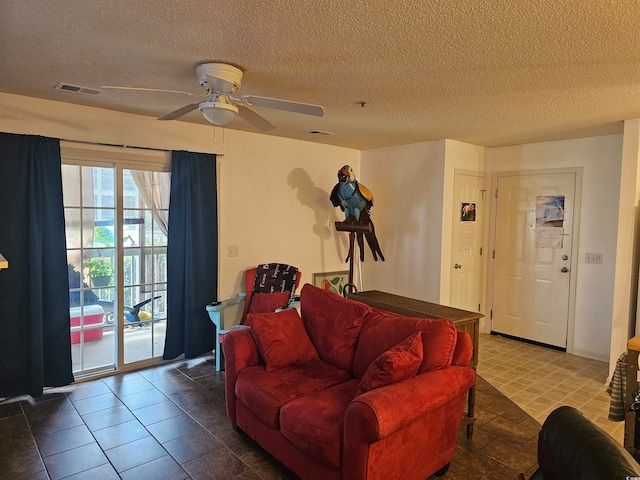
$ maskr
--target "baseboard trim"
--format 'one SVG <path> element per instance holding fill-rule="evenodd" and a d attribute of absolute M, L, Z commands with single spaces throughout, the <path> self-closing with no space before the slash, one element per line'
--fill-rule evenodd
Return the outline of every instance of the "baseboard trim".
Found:
<path fill-rule="evenodd" d="M 540 342 L 511 335 L 499 332 L 491 331 L 490 335 L 500 336 L 514 340 L 519 341 L 526 343 L 540 346 L 560 351 L 566 352 L 566 347 L 561 347 L 547 344 Z"/>
<path fill-rule="evenodd" d="M 578 356 L 600 361 L 607 363 L 609 363 L 609 357 L 602 356 L 598 354 L 596 354 L 587 350 L 579 349 L 574 348 L 571 354 Z"/>

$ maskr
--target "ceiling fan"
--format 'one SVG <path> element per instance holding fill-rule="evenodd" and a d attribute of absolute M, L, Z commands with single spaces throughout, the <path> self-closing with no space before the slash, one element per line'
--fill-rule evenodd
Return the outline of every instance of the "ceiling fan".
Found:
<path fill-rule="evenodd" d="M 321 117 L 325 114 L 322 106 L 265 97 L 244 95 L 239 97 L 232 96 L 240 86 L 244 74 L 240 68 L 226 63 L 214 62 L 197 65 L 196 72 L 200 85 L 207 90 L 204 96 L 208 97 L 206 101 L 192 103 L 158 118 L 158 120 L 171 120 L 176 119 L 196 109 L 201 111 L 205 119 L 218 126 L 231 122 L 237 115 L 261 131 L 268 131 L 276 128 L 273 124 L 249 107 L 254 106 L 262 107 Z M 191 95 L 196 95 L 189 92 L 171 90 L 125 87 L 103 86 L 102 88 L 133 90 L 142 90 L 161 91 L 171 93 L 185 93 Z"/>

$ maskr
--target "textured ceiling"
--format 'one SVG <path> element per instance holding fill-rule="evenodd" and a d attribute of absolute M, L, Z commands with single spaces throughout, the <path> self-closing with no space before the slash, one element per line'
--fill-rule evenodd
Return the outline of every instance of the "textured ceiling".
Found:
<path fill-rule="evenodd" d="M 240 65 L 246 73 L 238 93 L 272 97 L 323 105 L 326 116 L 319 118 L 261 108 L 254 109 L 278 127 L 267 134 L 364 149 L 448 138 L 485 146 L 495 146 L 620 132 L 623 119 L 640 117 L 640 11 L 638 1 L 536 0 L 198 0 L 165 1 L 155 0 L 0 0 L 0 91 L 159 117 L 195 100 L 179 94 L 105 90 L 97 97 L 54 90 L 59 81 L 97 89 L 104 84 L 200 91 L 194 68 L 201 62 L 220 60 Z M 256 132 L 253 127 L 237 117 L 227 128 Z M 196 110 L 179 121 L 207 123 Z M 311 129 L 335 133 L 324 136 L 310 135 Z"/>

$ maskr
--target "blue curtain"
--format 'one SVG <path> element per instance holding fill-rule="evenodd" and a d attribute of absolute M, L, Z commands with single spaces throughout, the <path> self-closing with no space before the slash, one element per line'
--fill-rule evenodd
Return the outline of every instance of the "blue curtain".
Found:
<path fill-rule="evenodd" d="M 0 271 L 0 397 L 28 394 L 41 397 L 45 386 L 54 387 L 73 383 L 70 336 L 69 300 L 64 211 L 63 206 L 61 164 L 59 140 L 35 136 L 0 133 L 0 251 L 9 262 L 9 269 Z"/>
<path fill-rule="evenodd" d="M 167 260 L 167 327 L 163 359 L 172 359 L 184 353 L 185 358 L 192 358 L 213 350 L 216 344 L 216 330 L 205 309 L 206 305 L 217 298 L 217 275 L 218 265 L 216 163 L 216 155 L 178 151 L 173 151 L 171 162 L 171 184 L 168 229 Z"/>

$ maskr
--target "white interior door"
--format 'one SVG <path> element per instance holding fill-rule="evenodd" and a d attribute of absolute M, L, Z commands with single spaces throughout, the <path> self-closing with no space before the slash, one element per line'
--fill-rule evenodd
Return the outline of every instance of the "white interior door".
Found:
<path fill-rule="evenodd" d="M 454 198 L 451 266 L 450 305 L 454 307 L 472 311 L 480 311 L 481 307 L 482 277 L 482 260 L 481 253 L 484 212 L 482 193 L 483 177 L 481 173 L 456 172 L 454 182 Z"/>
<path fill-rule="evenodd" d="M 551 345 L 566 348 L 569 307 L 571 266 L 571 248 L 573 233 L 576 177 L 575 173 L 556 173 L 552 174 L 505 176 L 498 178 L 497 185 L 493 292 L 492 331 Z"/>

